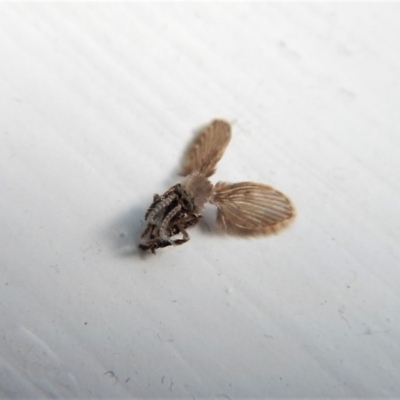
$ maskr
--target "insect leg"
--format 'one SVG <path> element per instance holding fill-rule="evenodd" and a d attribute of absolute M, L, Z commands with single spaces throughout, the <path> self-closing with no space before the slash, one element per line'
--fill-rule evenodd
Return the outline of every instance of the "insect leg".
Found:
<path fill-rule="evenodd" d="M 183 238 L 182 239 L 178 239 L 174 240 L 174 244 L 176 245 L 180 245 L 185 243 L 190 240 L 190 237 L 186 230 L 182 227 L 180 223 L 179 222 L 176 226 L 176 227 L 183 236 Z"/>
<path fill-rule="evenodd" d="M 167 197 L 163 198 L 159 196 L 158 197 L 155 201 L 150 207 L 145 217 L 146 221 L 153 224 L 157 224 L 157 218 L 160 213 L 166 208 L 175 200 L 177 196 L 176 193 L 172 192 Z"/>
<path fill-rule="evenodd" d="M 170 230 L 170 225 L 169 227 L 170 222 L 175 215 L 181 210 L 182 206 L 179 204 L 171 210 L 165 217 L 162 222 L 159 229 L 159 234 L 161 239 L 165 241 L 171 242 L 170 235 L 168 235 L 168 230 Z"/>
<path fill-rule="evenodd" d="M 149 223 L 146 228 L 142 235 L 141 234 L 141 238 L 143 238 L 148 234 L 151 239 L 155 237 L 154 236 L 153 232 L 156 227 L 156 225 L 152 224 Z"/>

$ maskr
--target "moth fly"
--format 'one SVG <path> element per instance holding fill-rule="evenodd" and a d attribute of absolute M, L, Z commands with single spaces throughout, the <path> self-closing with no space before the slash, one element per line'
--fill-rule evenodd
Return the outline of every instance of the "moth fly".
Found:
<path fill-rule="evenodd" d="M 186 230 L 197 224 L 202 217 L 201 213 L 206 203 L 211 203 L 217 207 L 217 223 L 226 233 L 247 236 L 258 236 L 278 231 L 294 218 L 295 210 L 291 201 L 282 193 L 270 186 L 251 182 L 229 183 L 219 182 L 214 185 L 207 179 L 215 173 L 216 167 L 231 139 L 231 128 L 228 122 L 221 120 L 214 120 L 196 135 L 188 147 L 184 155 L 180 173 L 184 178 L 182 182 L 173 186 L 162 195 L 155 194 L 152 203 L 144 216 L 147 226 L 141 237 L 142 241 L 138 246 L 143 250 L 151 250 L 154 254 L 156 249 L 186 243 L 190 238 Z"/>

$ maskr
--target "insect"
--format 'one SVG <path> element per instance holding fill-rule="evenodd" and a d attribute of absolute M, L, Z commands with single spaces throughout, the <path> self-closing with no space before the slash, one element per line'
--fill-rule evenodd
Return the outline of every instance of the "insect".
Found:
<path fill-rule="evenodd" d="M 171 187 L 162 195 L 155 194 L 151 205 L 145 214 L 146 228 L 141 236 L 142 241 L 138 246 L 143 250 L 151 250 L 154 254 L 156 249 L 162 248 L 172 245 L 180 245 L 186 243 L 190 238 L 186 230 L 197 224 L 202 217 L 201 213 L 206 203 L 211 203 L 217 207 L 217 223 L 226 233 L 247 236 L 256 236 L 275 232 L 286 225 L 295 215 L 295 210 L 291 201 L 282 193 L 267 185 L 250 182 L 231 183 L 219 182 L 214 185 L 207 179 L 215 173 L 216 167 L 231 139 L 231 128 L 228 122 L 221 120 L 214 120 L 196 135 L 185 152 L 181 166 L 180 174 L 185 177 L 182 182 Z"/>

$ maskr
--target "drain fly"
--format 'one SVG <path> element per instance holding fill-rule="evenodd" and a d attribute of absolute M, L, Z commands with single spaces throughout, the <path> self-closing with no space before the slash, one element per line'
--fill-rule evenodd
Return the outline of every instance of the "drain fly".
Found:
<path fill-rule="evenodd" d="M 180 174 L 185 177 L 182 182 L 173 186 L 162 195 L 155 194 L 152 203 L 145 215 L 147 226 L 141 237 L 142 241 L 139 246 L 143 250 L 151 250 L 154 254 L 156 249 L 174 245 L 180 245 L 185 243 L 190 239 L 187 230 L 197 224 L 202 217 L 201 213 L 206 203 L 211 203 L 217 207 L 217 221 L 222 230 L 230 234 L 246 236 L 258 236 L 276 232 L 286 225 L 295 216 L 295 210 L 291 201 L 282 193 L 268 185 L 250 182 L 231 183 L 219 182 L 214 185 L 207 179 L 215 173 L 217 163 L 221 158 L 231 138 L 231 128 L 228 122 L 221 120 L 215 120 L 198 133 L 187 149 L 182 162 Z"/>

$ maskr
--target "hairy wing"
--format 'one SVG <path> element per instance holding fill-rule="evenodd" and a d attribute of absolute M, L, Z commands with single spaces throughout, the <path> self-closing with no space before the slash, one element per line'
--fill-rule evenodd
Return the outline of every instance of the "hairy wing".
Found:
<path fill-rule="evenodd" d="M 207 177 L 213 175 L 216 169 L 216 165 L 221 158 L 231 138 L 231 130 L 230 125 L 228 122 L 221 120 L 214 120 L 201 131 L 199 133 L 193 140 L 188 147 L 184 155 L 181 170 L 181 175 L 186 176 L 194 172 L 197 172 Z"/>
<path fill-rule="evenodd" d="M 295 215 L 295 210 L 293 204 L 285 195 L 268 185 L 245 182 L 230 184 L 222 182 L 218 182 L 215 186 L 211 202 L 218 207 L 217 222 L 227 232 L 231 234 L 256 236 L 276 232 L 287 224 Z"/>

